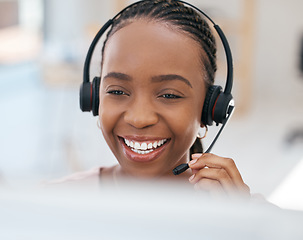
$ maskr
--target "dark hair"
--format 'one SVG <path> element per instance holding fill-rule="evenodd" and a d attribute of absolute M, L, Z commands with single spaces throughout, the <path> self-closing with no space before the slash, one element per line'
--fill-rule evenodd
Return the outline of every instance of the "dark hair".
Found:
<path fill-rule="evenodd" d="M 203 51 L 201 51 L 201 64 L 206 72 L 206 76 L 204 78 L 206 85 L 206 89 L 214 83 L 214 78 L 217 67 L 216 64 L 216 46 L 215 39 L 208 24 L 202 16 L 193 9 L 184 5 L 184 4 L 178 1 L 170 0 L 150 0 L 148 1 L 143 1 L 136 4 L 126 10 L 119 16 L 115 19 L 108 33 L 103 45 L 102 52 L 102 58 L 103 60 L 105 46 L 108 40 L 115 32 L 131 23 L 135 20 L 141 19 L 165 23 L 176 28 L 176 30 L 186 34 L 198 43 Z M 203 152 L 201 141 L 197 138 L 190 150 L 191 154 L 197 152 Z M 103 61 L 102 59 L 101 65 L 102 67 Z M 204 57 L 206 53 L 207 58 Z"/>

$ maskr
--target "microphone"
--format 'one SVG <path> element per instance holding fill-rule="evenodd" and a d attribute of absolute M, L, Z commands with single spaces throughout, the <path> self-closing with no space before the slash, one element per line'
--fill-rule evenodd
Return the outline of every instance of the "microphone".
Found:
<path fill-rule="evenodd" d="M 228 116 L 227 117 L 223 123 L 221 127 L 216 136 L 208 148 L 205 152 L 205 153 L 209 153 L 213 147 L 223 130 L 225 126 L 230 118 L 233 112 L 235 107 L 231 105 L 230 105 L 227 112 Z M 173 173 L 174 175 L 178 175 L 182 173 L 188 169 L 189 167 L 188 163 L 184 163 L 177 166 L 177 167 L 173 169 Z"/>

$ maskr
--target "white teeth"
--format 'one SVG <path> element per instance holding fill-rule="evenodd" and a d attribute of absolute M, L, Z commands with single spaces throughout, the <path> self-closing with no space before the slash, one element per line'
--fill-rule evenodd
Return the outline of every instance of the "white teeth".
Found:
<path fill-rule="evenodd" d="M 150 143 L 143 142 L 140 144 L 139 142 L 135 142 L 127 139 L 124 139 L 125 144 L 131 148 L 132 148 L 132 150 L 140 154 L 145 154 L 150 152 L 154 150 L 152 149 L 155 148 L 159 147 L 165 143 L 168 140 L 164 139 Z M 144 151 L 139 151 L 142 150 Z"/>
<path fill-rule="evenodd" d="M 143 142 L 141 145 L 141 150 L 146 150 L 147 148 L 147 143 Z"/>
<path fill-rule="evenodd" d="M 140 149 L 141 148 L 139 143 L 137 142 L 135 142 L 134 147 L 136 149 Z"/>
<path fill-rule="evenodd" d="M 140 150 L 135 149 L 131 149 L 132 151 L 137 153 L 140 154 L 146 154 L 152 152 L 153 150 L 142 151 Z"/>

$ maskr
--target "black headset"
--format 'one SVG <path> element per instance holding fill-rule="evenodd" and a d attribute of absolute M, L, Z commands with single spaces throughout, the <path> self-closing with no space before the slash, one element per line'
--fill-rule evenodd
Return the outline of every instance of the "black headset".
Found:
<path fill-rule="evenodd" d="M 225 124 L 233 109 L 234 103 L 231 92 L 233 83 L 233 64 L 231 51 L 227 40 L 223 32 L 219 26 L 215 24 L 213 20 L 201 10 L 194 6 L 184 1 L 178 1 L 196 10 L 208 19 L 212 23 L 222 42 L 225 51 L 227 66 L 227 77 L 224 92 L 221 86 L 215 85 L 210 86 L 206 94 L 206 95 L 202 112 L 201 122 L 205 125 L 212 125 L 214 121 L 217 125 L 221 123 Z M 122 10 L 111 19 L 107 21 L 103 27 L 99 31 L 94 38 L 90 46 L 85 60 L 83 76 L 83 82 L 80 88 L 80 107 L 82 111 L 92 111 L 93 115 L 94 116 L 98 115 L 99 101 L 99 97 L 100 77 L 94 77 L 92 84 L 90 81 L 90 64 L 94 49 L 99 40 L 107 29 L 112 25 L 116 18 L 122 14 L 125 11 L 134 5 L 146 1 L 146 0 L 133 3 Z"/>

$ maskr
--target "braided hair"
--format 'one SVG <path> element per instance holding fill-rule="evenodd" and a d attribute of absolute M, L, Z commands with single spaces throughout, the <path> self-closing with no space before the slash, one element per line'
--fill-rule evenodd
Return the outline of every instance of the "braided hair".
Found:
<path fill-rule="evenodd" d="M 217 68 L 216 63 L 216 46 L 215 39 L 208 24 L 202 16 L 193 9 L 184 5 L 183 3 L 173 0 L 148 0 L 139 2 L 121 13 L 121 15 L 116 18 L 111 26 L 110 30 L 108 32 L 102 48 L 102 57 L 101 68 L 103 64 L 104 49 L 109 38 L 117 31 L 130 24 L 135 20 L 143 19 L 158 22 L 162 22 L 187 35 L 197 42 L 201 48 L 201 64 L 207 75 L 204 77 L 206 89 L 210 86 L 214 84 L 215 73 Z M 197 138 L 190 150 L 190 154 L 198 152 L 203 152 L 201 141 Z"/>

